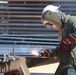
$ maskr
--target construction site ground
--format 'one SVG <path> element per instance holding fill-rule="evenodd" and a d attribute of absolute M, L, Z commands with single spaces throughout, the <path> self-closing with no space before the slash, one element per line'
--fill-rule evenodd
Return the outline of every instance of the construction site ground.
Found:
<path fill-rule="evenodd" d="M 51 58 L 47 59 L 40 59 L 44 61 L 42 62 L 40 62 L 34 66 L 29 68 L 29 70 L 31 74 L 32 75 L 54 75 L 55 72 L 59 64 L 59 62 L 54 60 L 55 59 L 49 59 Z"/>
<path fill-rule="evenodd" d="M 29 71 L 31 75 L 54 75 L 55 72 L 59 64 L 58 60 L 55 60 L 50 58 L 48 59 L 38 59 L 37 61 L 37 59 L 33 62 L 38 62 L 36 64 L 31 67 L 28 68 Z M 5 75 L 3 73 L 1 74 L 0 75 Z"/>

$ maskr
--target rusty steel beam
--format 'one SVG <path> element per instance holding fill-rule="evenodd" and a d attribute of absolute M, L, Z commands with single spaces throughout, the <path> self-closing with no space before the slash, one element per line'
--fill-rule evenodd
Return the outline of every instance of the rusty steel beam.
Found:
<path fill-rule="evenodd" d="M 21 58 L 17 60 L 3 63 L 0 62 L 0 73 L 7 73 L 11 72 L 12 74 L 13 71 L 17 71 L 17 70 L 22 72 L 23 74 L 24 75 L 31 75 L 26 65 L 26 58 L 24 57 L 22 58 Z M 9 73 L 9 75 L 10 75 L 10 74 Z"/>
<path fill-rule="evenodd" d="M 36 15 L 0 15 L 0 17 L 12 17 L 16 18 L 14 17 L 21 18 L 40 18 L 42 16 L 38 15 L 34 16 Z"/>

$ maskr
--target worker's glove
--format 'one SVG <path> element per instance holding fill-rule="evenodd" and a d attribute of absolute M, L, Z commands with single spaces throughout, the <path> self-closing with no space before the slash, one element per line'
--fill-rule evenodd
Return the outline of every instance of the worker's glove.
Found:
<path fill-rule="evenodd" d="M 61 42 L 60 46 L 60 50 L 64 52 L 68 51 L 70 47 L 70 45 L 74 44 L 75 42 L 76 44 L 76 40 L 73 39 L 71 35 L 72 34 L 69 34 L 66 39 Z"/>
<path fill-rule="evenodd" d="M 72 45 L 72 44 L 76 43 L 76 39 L 73 38 L 71 34 L 69 34 L 65 40 L 68 44 Z"/>
<path fill-rule="evenodd" d="M 51 51 L 46 49 L 44 49 L 44 56 L 46 57 L 50 57 Z"/>
<path fill-rule="evenodd" d="M 69 50 L 70 45 L 64 40 L 63 40 L 60 45 L 60 51 L 65 52 Z"/>

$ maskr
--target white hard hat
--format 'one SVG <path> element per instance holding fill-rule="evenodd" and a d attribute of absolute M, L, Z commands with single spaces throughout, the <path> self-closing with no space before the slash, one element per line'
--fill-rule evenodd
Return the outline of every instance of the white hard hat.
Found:
<path fill-rule="evenodd" d="M 46 12 L 48 10 L 54 12 L 61 6 L 58 7 L 53 5 L 48 5 L 43 9 L 42 14 Z"/>
<path fill-rule="evenodd" d="M 45 7 L 42 12 L 42 16 L 41 19 L 42 21 L 45 20 L 56 23 L 57 25 L 61 25 L 62 27 L 62 24 L 60 18 L 57 13 L 57 9 L 58 11 L 59 7 L 53 5 L 49 5 Z"/>

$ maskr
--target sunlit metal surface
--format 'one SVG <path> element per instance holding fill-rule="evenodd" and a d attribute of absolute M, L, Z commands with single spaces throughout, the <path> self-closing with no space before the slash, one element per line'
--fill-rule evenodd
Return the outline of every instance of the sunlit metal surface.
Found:
<path fill-rule="evenodd" d="M 35 52 L 37 52 L 45 48 L 47 49 L 48 48 L 49 49 L 54 48 L 59 44 L 58 39 L 52 39 L 54 38 L 50 39 L 52 37 L 58 36 L 56 35 L 51 35 L 48 37 L 48 35 L 49 34 L 39 35 L 36 34 L 32 35 L 34 34 L 28 35 L 10 35 L 8 34 L 4 35 L 6 34 L 1 34 L 0 37 L 0 53 L 8 53 L 13 54 L 14 52 L 15 55 L 24 56 L 32 56 L 36 54 L 37 56 L 39 55 Z M 47 37 L 49 38 L 47 40 Z M 46 37 L 44 37 L 45 35 Z"/>
<path fill-rule="evenodd" d="M 8 1 L 0 1 L 0 3 L 8 3 Z"/>

